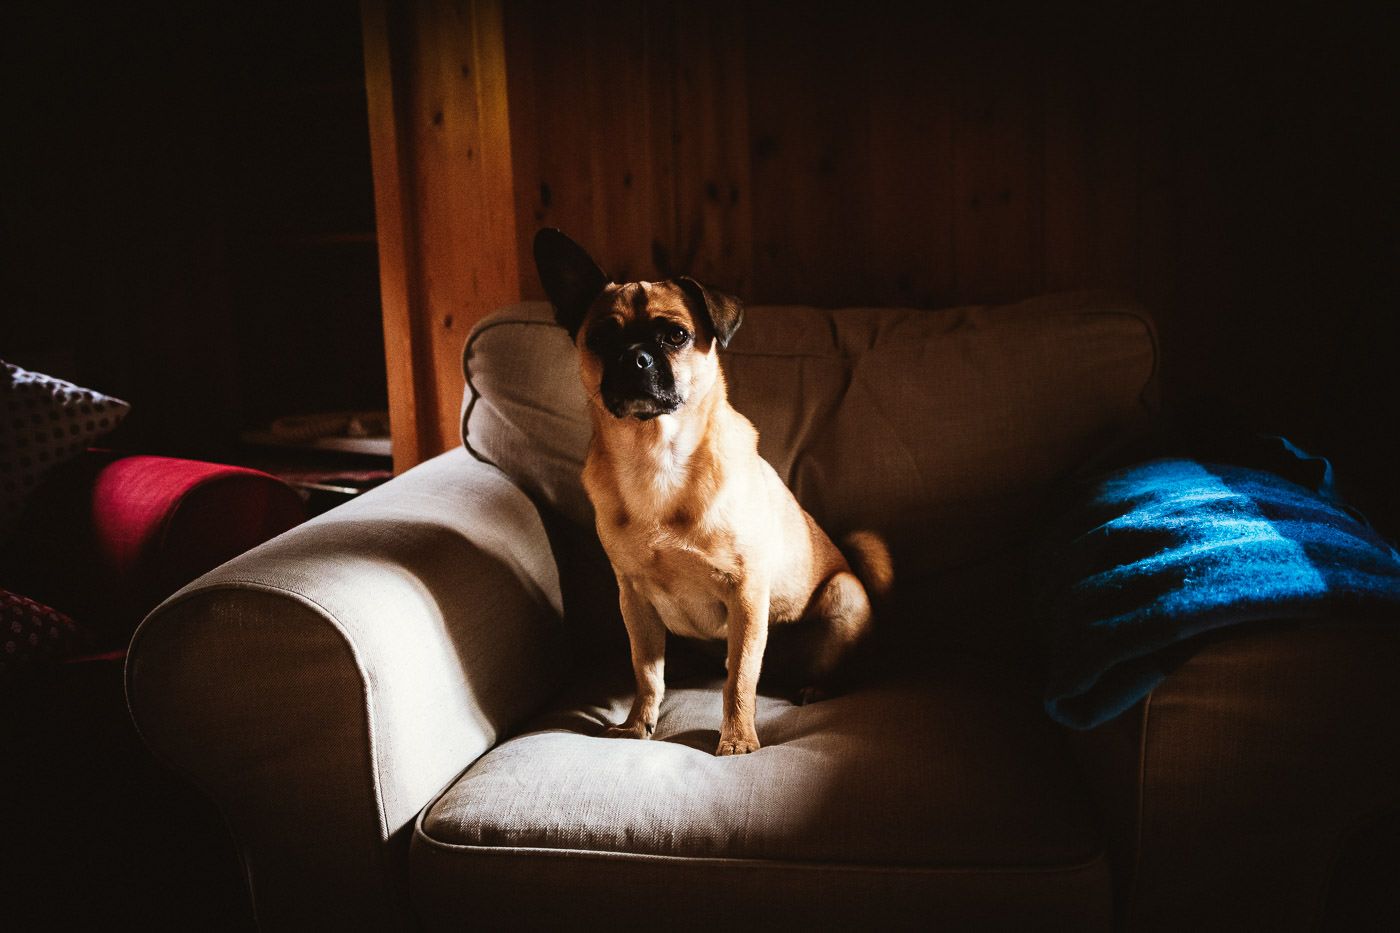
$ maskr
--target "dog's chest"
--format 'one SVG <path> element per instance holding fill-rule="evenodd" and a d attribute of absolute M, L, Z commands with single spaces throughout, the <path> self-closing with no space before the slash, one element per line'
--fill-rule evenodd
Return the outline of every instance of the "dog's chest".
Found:
<path fill-rule="evenodd" d="M 683 637 L 703 639 L 724 639 L 727 635 L 727 608 L 717 592 L 704 592 L 705 587 L 677 586 L 658 580 L 644 580 L 639 588 L 641 597 L 650 604 L 668 631 Z"/>
<path fill-rule="evenodd" d="M 657 419 L 655 436 L 648 444 L 633 448 L 628 456 L 608 458 L 608 466 L 591 456 L 584 472 L 585 485 L 594 504 L 600 537 L 621 583 L 632 588 L 654 610 L 668 630 L 685 637 L 722 638 L 726 635 L 727 605 L 743 569 L 735 543 L 733 491 L 717 482 L 711 466 L 719 457 L 695 438 L 685 436 L 677 419 L 665 416 Z"/>
<path fill-rule="evenodd" d="M 726 549 L 709 541 L 676 532 L 663 526 L 629 528 L 626 543 L 614 539 L 608 551 L 620 578 L 654 609 L 666 628 L 677 635 L 696 638 L 724 638 L 726 634 L 727 600 L 733 587 L 734 573 Z"/>

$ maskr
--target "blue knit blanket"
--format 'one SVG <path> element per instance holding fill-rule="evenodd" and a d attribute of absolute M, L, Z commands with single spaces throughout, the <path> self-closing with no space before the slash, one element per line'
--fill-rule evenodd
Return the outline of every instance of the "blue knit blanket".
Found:
<path fill-rule="evenodd" d="M 1271 620 L 1383 618 L 1400 622 L 1400 555 L 1364 523 L 1312 491 L 1265 471 L 1168 458 L 1117 470 L 1098 481 L 1049 536 L 1034 576 L 1048 661 L 1045 707 L 1055 720 L 1085 730 L 1112 719 L 1146 696 L 1194 647 L 1190 639 L 1221 627 Z"/>

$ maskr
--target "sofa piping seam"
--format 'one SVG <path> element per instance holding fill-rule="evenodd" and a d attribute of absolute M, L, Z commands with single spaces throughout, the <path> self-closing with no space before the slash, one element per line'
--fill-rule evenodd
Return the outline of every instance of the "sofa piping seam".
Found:
<path fill-rule="evenodd" d="M 605 861 L 680 863 L 709 867 L 755 867 L 802 871 L 837 871 L 871 874 L 935 875 L 976 874 L 1059 874 L 1085 871 L 1105 862 L 1105 852 L 1102 848 L 1092 856 L 1084 860 L 1062 864 L 1019 866 L 990 866 L 962 865 L 930 867 L 771 859 L 748 857 L 694 856 L 625 852 L 610 852 L 605 850 L 520 846 L 480 846 L 446 842 L 433 838 L 422 829 L 421 816 L 415 836 L 442 854 L 480 854 L 488 857 L 525 855 L 549 858 L 589 858 Z"/>

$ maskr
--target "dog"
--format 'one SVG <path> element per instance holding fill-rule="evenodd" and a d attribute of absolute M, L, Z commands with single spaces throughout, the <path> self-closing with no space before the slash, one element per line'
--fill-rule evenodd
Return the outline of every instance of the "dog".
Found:
<path fill-rule="evenodd" d="M 594 430 L 582 474 L 602 545 L 617 577 L 621 613 L 628 635 L 637 692 L 626 720 L 605 730 L 608 737 L 649 739 L 656 726 L 664 690 L 665 634 L 725 643 L 727 669 L 717 756 L 747 754 L 761 748 L 755 725 L 756 689 L 771 626 L 797 626 L 808 685 L 799 695 L 803 703 L 821 698 L 838 666 L 866 636 L 872 623 L 872 592 L 882 596 L 893 580 L 889 552 L 878 535 L 861 531 L 845 539 L 850 561 L 800 505 L 775 471 L 758 453 L 756 428 L 730 405 L 718 350 L 727 347 L 744 318 L 742 302 L 685 276 L 659 282 L 612 283 L 583 248 L 558 230 L 545 227 L 534 238 L 534 255 L 539 276 L 560 324 L 574 342 Z"/>

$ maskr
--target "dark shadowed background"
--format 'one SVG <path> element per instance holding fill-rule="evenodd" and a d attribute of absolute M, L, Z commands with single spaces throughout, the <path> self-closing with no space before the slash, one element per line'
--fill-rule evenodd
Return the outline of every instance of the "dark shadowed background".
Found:
<path fill-rule="evenodd" d="M 1134 292 L 1160 319 L 1166 398 L 1173 409 L 1234 419 L 1245 429 L 1283 432 L 1333 458 L 1345 489 L 1393 537 L 1400 514 L 1388 449 L 1395 429 L 1397 211 L 1396 16 L 1394 4 L 1092 4 L 1057 10 L 998 2 L 929 10 L 872 4 L 574 4 L 523 2 L 505 6 L 517 235 L 523 245 L 541 222 L 570 229 L 619 276 L 693 271 L 754 301 L 935 306 L 1012 298 L 1059 288 L 1111 286 Z M 144 450 L 221 457 L 236 446 L 238 432 L 281 414 L 386 406 L 385 375 L 359 9 L 354 3 L 57 5 L 22 1 L 4 13 L 3 268 L 0 356 L 113 392 L 136 406 L 116 444 Z M 521 294 L 539 296 L 529 264 L 521 264 Z"/>

